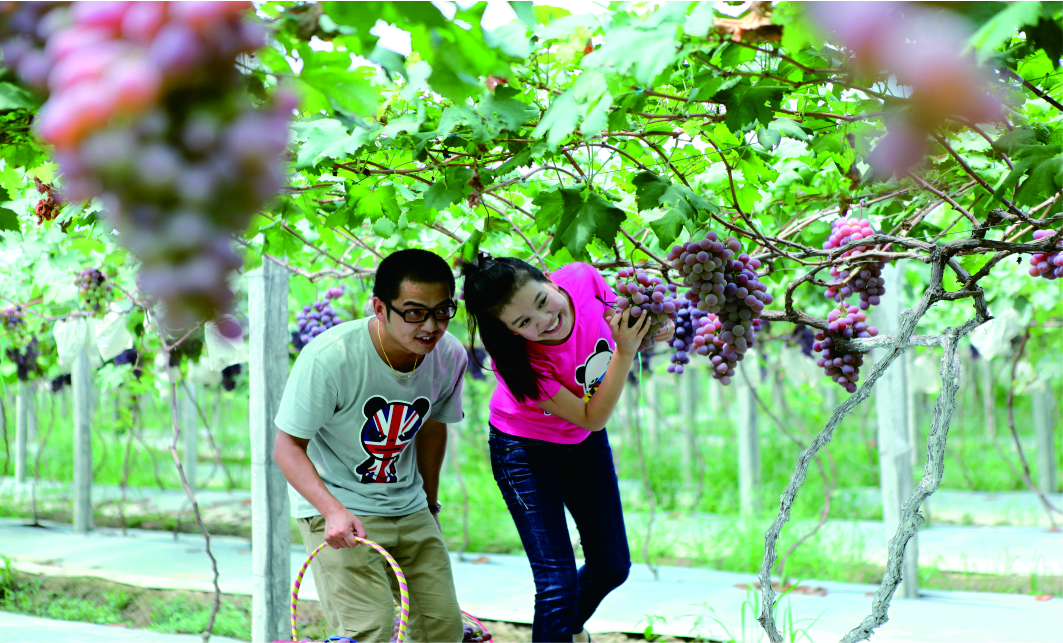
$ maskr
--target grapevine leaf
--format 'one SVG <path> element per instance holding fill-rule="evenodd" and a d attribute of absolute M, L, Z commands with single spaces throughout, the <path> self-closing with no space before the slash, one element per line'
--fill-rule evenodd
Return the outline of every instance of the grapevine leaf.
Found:
<path fill-rule="evenodd" d="M 632 179 L 632 183 L 636 188 L 636 205 L 639 211 L 651 210 L 659 206 L 661 198 L 671 186 L 670 182 L 655 174 L 648 172 L 644 172 L 637 175 Z"/>
<path fill-rule="evenodd" d="M 29 92 L 13 84 L 5 82 L 0 82 L 0 111 L 19 109 L 32 109 L 37 107 L 38 103 Z"/>
<path fill-rule="evenodd" d="M 12 231 L 19 232 L 20 228 L 17 214 L 12 210 L 5 208 L 0 208 L 0 231 Z"/>
<path fill-rule="evenodd" d="M 766 149 L 771 150 L 781 142 L 782 135 L 779 130 L 769 127 L 762 127 L 758 129 L 757 138 L 759 144 Z"/>
<path fill-rule="evenodd" d="M 690 217 L 691 211 L 685 201 L 680 201 L 677 205 L 660 218 L 647 224 L 657 237 L 661 248 L 673 245 L 684 226 L 691 227 Z"/>
<path fill-rule="evenodd" d="M 798 123 L 790 119 L 784 118 L 776 118 L 769 127 L 774 130 L 778 131 L 783 135 L 796 140 L 806 141 L 808 137 L 807 134 Z"/>
<path fill-rule="evenodd" d="M 545 133 L 547 146 L 552 150 L 556 150 L 559 143 L 574 132 L 579 122 L 580 116 L 572 90 L 569 90 L 555 98 L 531 134 L 532 138 L 542 137 Z"/>
<path fill-rule="evenodd" d="M 551 252 L 565 246 L 574 257 L 588 258 L 586 247 L 595 236 L 610 247 L 613 243 L 625 216 L 624 212 L 596 193 L 587 191 L 582 187 L 569 187 L 560 190 L 563 207 L 558 219 L 551 246 Z"/>
<path fill-rule="evenodd" d="M 741 132 L 754 123 L 766 125 L 772 122 L 775 110 L 779 107 L 783 96 L 788 88 L 780 86 L 761 84 L 754 86 L 744 83 L 740 83 L 729 89 L 718 91 L 713 98 L 722 101 L 726 108 L 725 124 L 733 132 Z"/>

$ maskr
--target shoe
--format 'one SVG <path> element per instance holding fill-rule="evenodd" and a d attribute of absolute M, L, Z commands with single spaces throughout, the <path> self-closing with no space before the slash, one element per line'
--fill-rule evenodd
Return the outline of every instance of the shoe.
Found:
<path fill-rule="evenodd" d="M 588 631 L 584 628 L 581 632 L 573 635 L 573 643 L 592 643 L 592 640 Z"/>

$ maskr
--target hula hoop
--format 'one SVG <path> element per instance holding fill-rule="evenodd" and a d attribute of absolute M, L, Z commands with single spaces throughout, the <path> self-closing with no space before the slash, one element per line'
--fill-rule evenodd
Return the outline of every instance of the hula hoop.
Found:
<path fill-rule="evenodd" d="M 386 559 L 397 579 L 400 592 L 400 607 L 398 643 L 403 643 L 406 636 L 407 624 L 409 616 L 409 593 L 405 576 L 400 567 L 391 555 L 380 545 L 367 539 L 355 537 L 356 541 L 367 545 L 374 549 Z M 298 594 L 302 579 L 306 570 L 315 556 L 329 544 L 322 542 L 308 557 L 302 566 L 293 584 L 291 607 L 291 625 L 292 641 L 298 641 L 296 622 L 296 609 L 298 598 Z"/>

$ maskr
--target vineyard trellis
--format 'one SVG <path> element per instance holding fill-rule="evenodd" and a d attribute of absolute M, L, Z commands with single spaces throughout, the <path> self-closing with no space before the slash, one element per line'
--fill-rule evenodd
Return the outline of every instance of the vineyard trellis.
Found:
<path fill-rule="evenodd" d="M 711 364 L 744 376 L 745 326 L 723 290 L 739 255 L 767 294 L 745 304 L 762 322 L 796 324 L 819 331 L 825 373 L 851 392 L 801 455 L 766 538 L 760 576 L 762 625 L 772 642 L 783 640 L 775 621 L 776 546 L 809 467 L 843 418 L 867 398 L 886 369 L 913 346 L 941 348 L 941 371 L 922 480 L 904 506 L 871 615 L 843 640 L 864 640 L 883 622 L 898 583 L 905 544 L 921 523 L 920 506 L 942 480 L 945 441 L 956 402 L 959 342 L 1003 309 L 1021 309 L 1025 331 L 1013 363 L 1058 357 L 1061 296 L 1053 279 L 1063 274 L 1060 9 L 1047 2 L 960 5 L 745 3 L 733 17 L 715 3 L 620 4 L 600 13 L 576 14 L 565 8 L 511 2 L 507 21 L 484 4 L 438 7 L 424 3 L 267 2 L 254 9 L 266 40 L 237 9 L 158 9 L 147 19 L 123 3 L 0 5 L 0 225 L 6 385 L 63 373 L 52 327 L 111 314 L 123 319 L 138 352 L 132 363 L 102 367 L 142 395 L 156 388 L 172 401 L 172 456 L 209 548 L 209 537 L 178 454 L 177 383 L 189 377 L 189 358 L 198 360 L 205 339 L 202 321 L 218 321 L 215 337 L 239 334 L 227 311 L 247 323 L 252 350 L 271 360 L 251 367 L 253 493 L 271 498 L 267 515 L 286 514 L 265 438 L 289 339 L 289 304 L 316 300 L 321 286 L 361 283 L 342 303 L 347 319 L 363 315 L 366 281 L 387 251 L 407 246 L 427 247 L 454 262 L 488 252 L 517 255 L 551 269 L 581 259 L 609 273 L 625 268 L 652 272 L 682 293 L 713 273 L 688 299 L 724 322 Z M 922 294 L 895 334 L 870 336 L 880 291 L 876 270 L 893 261 Z M 70 113 L 70 100 L 86 96 L 80 83 L 118 83 L 121 99 L 84 118 Z M 74 407 L 89 405 L 89 355 L 83 351 L 74 364 Z M 258 551 L 280 551 L 288 533 L 256 518 L 264 535 Z M 884 351 L 859 386 L 851 360 L 875 348 Z M 740 246 L 700 256 L 707 230 Z M 862 293 L 859 322 L 837 322 L 849 312 L 840 302 Z M 368 27 L 378 20 L 409 35 L 405 44 Z M 289 299 L 263 284 L 280 278 L 291 274 Z M 255 609 L 272 611 L 285 589 L 278 585 Z M 151 354 L 163 355 L 165 378 L 144 367 Z M 1030 255 L 1032 272 L 1022 275 L 1009 260 Z M 1035 490 L 1015 429 L 1009 424 L 1025 468 L 1024 483 Z M 90 426 L 78 425 L 81 449 L 90 449 Z M 188 55 L 195 42 L 209 42 L 208 55 Z M 286 118 L 292 141 L 279 157 Z M 75 523 L 87 528 L 92 516 L 75 513 Z M 63 60 L 80 47 L 86 62 Z"/>

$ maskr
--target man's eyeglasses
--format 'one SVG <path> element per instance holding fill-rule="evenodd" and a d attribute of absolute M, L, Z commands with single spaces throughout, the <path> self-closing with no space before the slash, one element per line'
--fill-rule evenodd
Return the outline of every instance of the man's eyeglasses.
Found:
<path fill-rule="evenodd" d="M 417 308 L 413 308 L 405 310 L 399 310 L 386 301 L 383 301 L 386 307 L 399 315 L 408 323 L 423 323 L 430 314 L 438 321 L 445 321 L 451 319 L 456 315 L 457 310 L 457 306 L 454 302 L 449 302 L 441 306 L 431 309 Z"/>

